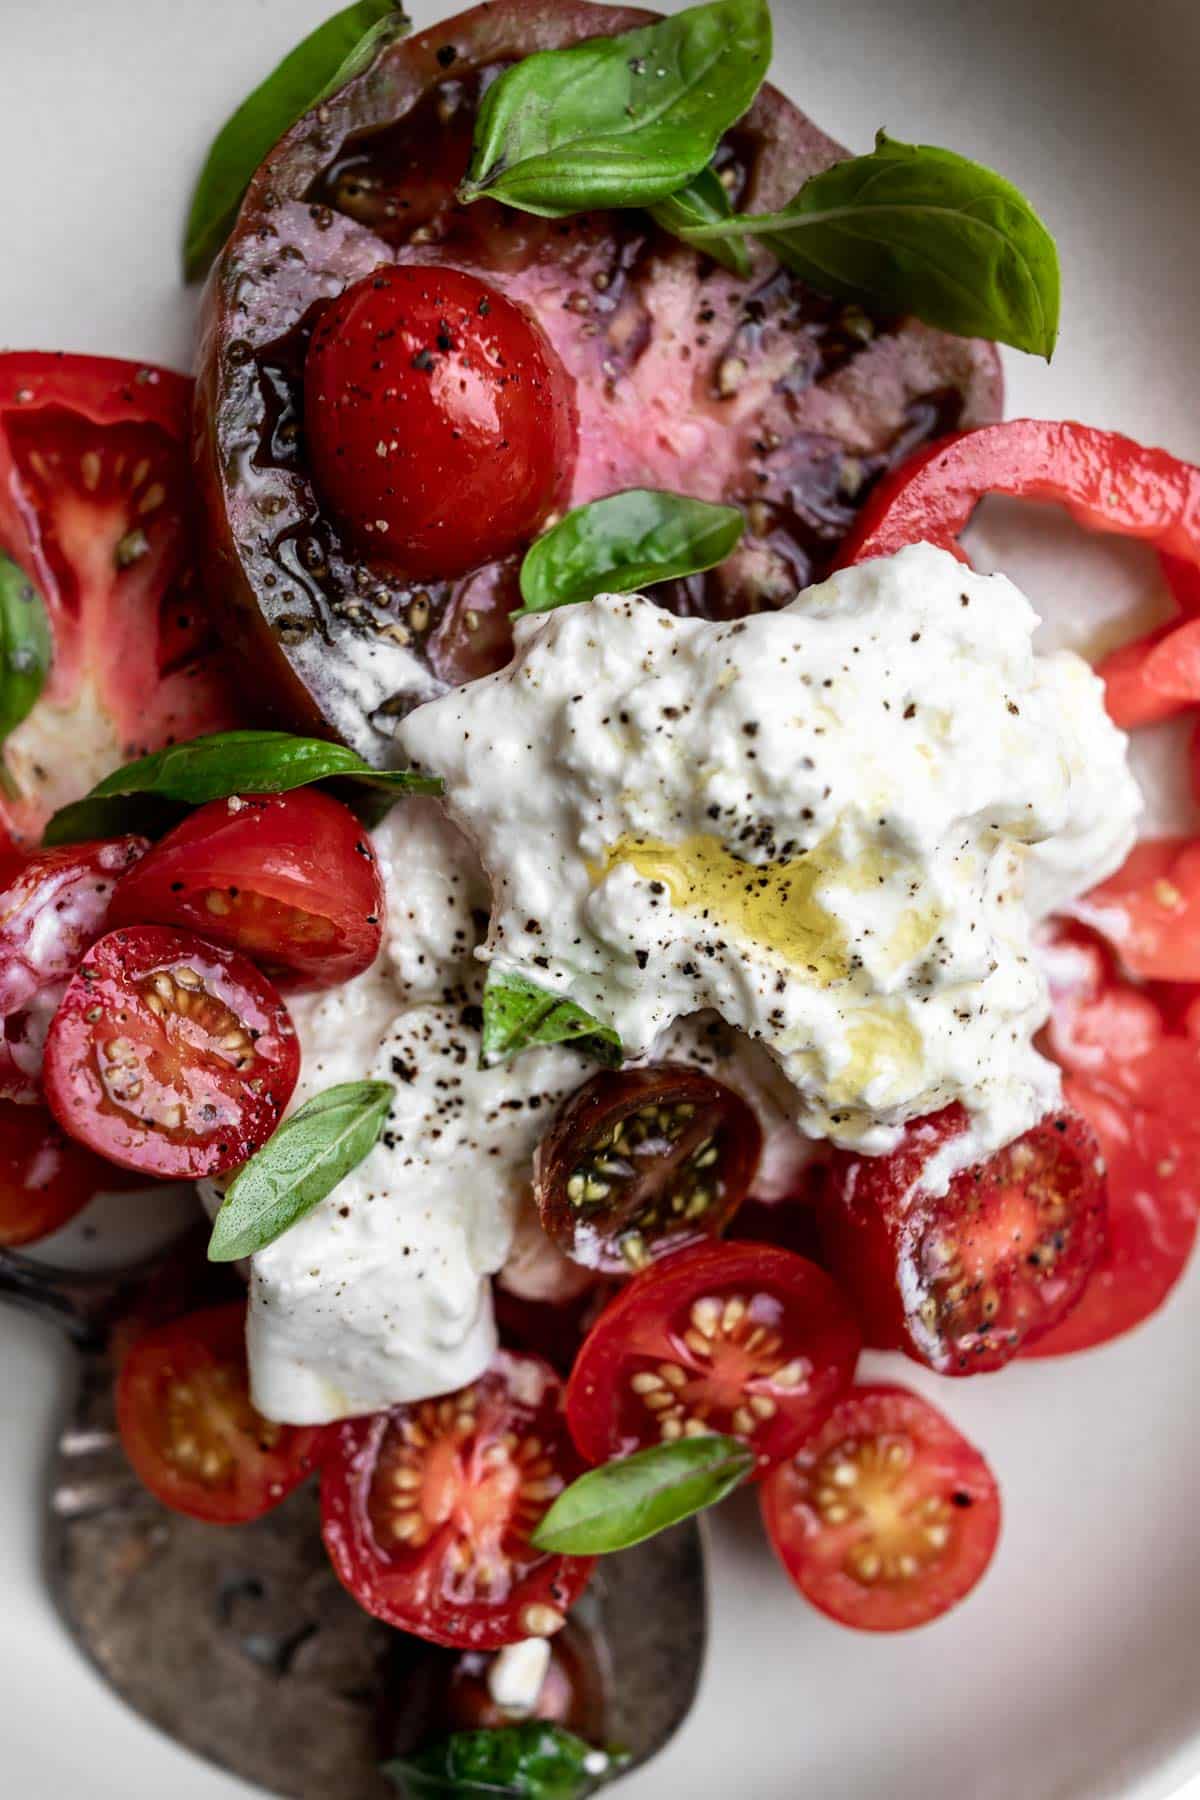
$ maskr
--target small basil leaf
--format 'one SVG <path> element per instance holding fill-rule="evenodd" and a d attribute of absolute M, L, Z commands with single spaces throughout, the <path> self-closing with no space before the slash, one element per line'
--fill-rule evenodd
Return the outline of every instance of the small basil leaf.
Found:
<path fill-rule="evenodd" d="M 738 231 L 760 236 L 786 266 L 823 294 L 867 301 L 888 313 L 911 313 L 930 325 L 957 335 L 990 338 L 1050 359 L 1057 339 L 1060 298 L 1060 273 L 1055 241 L 1020 191 L 997 173 L 943 148 L 894 142 L 881 132 L 872 154 L 840 162 L 810 180 L 780 214 L 739 216 L 734 223 L 701 228 L 692 235 L 697 243 Z"/>
<path fill-rule="evenodd" d="M 459 194 L 465 203 L 485 196 L 536 214 L 554 218 L 595 208 L 649 206 L 678 190 L 706 168 L 722 136 L 751 105 L 766 72 L 771 56 L 771 24 L 766 0 L 716 0 L 616 37 L 591 39 L 566 49 L 536 53 L 513 66 L 490 87 L 477 116 L 472 158 Z"/>
<path fill-rule="evenodd" d="M 741 513 L 734 507 L 715 505 L 673 493 L 653 490 L 630 490 L 576 508 L 533 544 L 523 560 L 519 581 L 525 606 L 514 616 L 523 616 L 590 599 L 599 592 L 631 592 L 653 584 L 708 570 L 723 561 L 736 547 L 745 529 Z"/>
<path fill-rule="evenodd" d="M 624 1059 L 618 1034 L 569 1000 L 546 991 L 520 975 L 490 973 L 484 987 L 480 1067 L 487 1068 L 504 1062 L 530 1048 L 566 1043 L 605 1066 L 618 1067 Z"/>
<path fill-rule="evenodd" d="M 327 97 L 364 68 L 383 43 L 403 34 L 411 25 L 392 0 L 357 0 L 320 25 L 286 56 L 225 123 L 213 143 L 194 191 L 185 233 L 184 278 L 190 282 L 202 276 L 228 236 L 251 177 L 281 136 L 311 107 Z"/>
<path fill-rule="evenodd" d="M 408 1756 L 383 1764 L 384 1773 L 400 1787 L 407 1800 L 425 1800 L 431 1796 L 453 1796 L 466 1800 L 479 1796 L 509 1796 L 519 1800 L 582 1800 L 614 1776 L 631 1760 L 625 1753 L 597 1750 L 561 1726 L 533 1720 L 499 1729 L 457 1733 Z"/>
<path fill-rule="evenodd" d="M 35 585 L 18 564 L 0 552 L 0 744 L 28 716 L 41 693 L 51 665 L 53 642 L 44 602 Z"/>
<path fill-rule="evenodd" d="M 366 763 L 357 753 L 340 744 L 271 730 L 247 729 L 215 734 L 168 747 L 124 766 L 103 779 L 82 800 L 61 809 L 51 818 L 43 838 L 47 845 L 58 845 L 124 828 L 124 820 L 139 815 L 143 798 L 194 806 L 235 795 L 284 792 L 322 780 L 342 777 L 391 793 L 435 794 L 441 792 L 441 781 L 409 771 L 378 771 Z"/>
<path fill-rule="evenodd" d="M 368 1155 L 379 1137 L 396 1089 L 388 1082 L 366 1081 L 338 1085 L 319 1094 L 283 1121 L 268 1142 L 239 1171 L 228 1188 L 213 1225 L 207 1256 L 211 1262 L 231 1261 L 251 1255 L 273 1242 L 326 1197 L 344 1176 Z"/>
<path fill-rule="evenodd" d="M 755 1466 L 755 1454 L 739 1440 L 714 1434 L 662 1444 L 589 1470 L 558 1496 L 531 1537 L 533 1547 L 558 1554 L 589 1555 L 610 1553 L 633 1546 L 725 1498 Z"/>
<path fill-rule="evenodd" d="M 684 242 L 698 247 L 732 273 L 743 278 L 749 277 L 752 268 L 749 253 L 742 237 L 714 238 L 706 242 L 693 238 L 693 231 L 732 220 L 734 214 L 729 194 L 714 170 L 710 167 L 704 169 L 683 188 L 648 209 L 659 226 Z"/>

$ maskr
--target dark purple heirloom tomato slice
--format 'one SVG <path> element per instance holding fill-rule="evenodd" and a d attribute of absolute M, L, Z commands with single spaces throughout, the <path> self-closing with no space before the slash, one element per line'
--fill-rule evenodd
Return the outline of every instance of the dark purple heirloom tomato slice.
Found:
<path fill-rule="evenodd" d="M 458 206 L 480 96 L 501 69 L 533 53 L 629 29 L 655 15 L 581 0 L 495 0 L 388 47 L 373 67 L 297 122 L 261 165 L 209 287 L 202 334 L 196 420 L 197 464 L 209 519 L 210 586 L 264 692 L 294 724 L 342 736 L 376 764 L 393 759 L 395 720 L 440 683 L 462 681 L 508 660 L 520 553 L 552 506 L 575 505 L 634 486 L 667 489 L 742 506 L 749 530 L 722 568 L 657 590 L 665 605 L 722 618 L 781 604 L 826 569 L 877 476 L 934 436 L 997 418 L 1001 384 L 995 350 L 816 295 L 757 247 L 750 279 L 740 279 L 666 234 L 638 209 L 545 220 L 489 202 Z M 769 86 L 719 149 L 716 163 L 736 205 L 760 211 L 785 204 L 801 182 L 845 153 Z M 444 384 L 474 383 L 479 352 L 520 340 L 520 391 L 475 389 L 498 413 L 455 444 L 449 410 L 427 406 Z M 381 379 L 403 396 L 430 456 L 427 472 L 412 466 Z M 550 444 L 564 440 L 568 409 L 578 418 L 577 443 L 560 460 L 569 489 L 549 500 Z M 359 397 L 348 386 L 379 329 L 398 335 L 380 343 Z M 535 428 L 522 418 L 532 370 L 546 404 Z M 414 312 L 391 314 L 413 277 L 421 286 Z M 426 308 L 436 269 L 446 286 L 446 308 Z M 351 407 L 362 430 L 351 443 L 340 430 Z M 451 290 L 479 295 L 472 321 Z M 483 448 L 502 424 L 493 472 Z M 500 494 L 501 471 L 516 478 L 513 495 Z"/>
<path fill-rule="evenodd" d="M 245 1161 L 272 1133 L 296 1084 L 300 1049 L 287 1010 L 269 981 L 243 956 L 184 932 L 155 925 L 111 932 L 92 947 L 69 984 L 47 1036 L 44 1067 L 46 1096 L 58 1122 L 76 1139 L 117 1165 L 164 1179 L 184 1179 L 220 1173 Z"/>
<path fill-rule="evenodd" d="M 160 842 L 118 889 L 108 915 L 111 925 L 161 924 L 182 926 L 242 952 L 282 984 L 294 989 L 336 986 L 365 971 L 376 958 L 382 939 L 385 902 L 383 883 L 369 835 L 348 808 L 326 794 L 307 787 L 280 795 L 217 800 L 199 808 Z"/>
<path fill-rule="evenodd" d="M 1094 1134 L 1083 1118 L 1068 1109 L 1052 1116 L 986 1161 L 953 1177 L 944 1193 L 930 1193 L 921 1183 L 930 1158 L 966 1125 L 960 1108 L 954 1107 L 908 1127 L 898 1150 L 885 1157 L 839 1156 L 834 1160 L 819 1215 L 826 1262 L 856 1306 L 867 1342 L 875 1348 L 901 1349 L 944 1375 L 965 1376 L 997 1369 L 1064 1319 L 1079 1299 L 1105 1244 L 1106 1213 L 1103 1162 Z"/>
<path fill-rule="evenodd" d="M 529 1537 L 553 1500 L 582 1470 L 563 1417 L 561 1381 L 549 1366 L 531 1356 L 501 1350 L 480 1380 L 456 1393 L 331 1427 L 323 1460 L 321 1489 L 323 1538 L 336 1574 L 362 1607 L 390 1625 L 443 1645 L 481 1650 L 557 1632 L 591 1575 L 594 1559 L 546 1554 L 531 1547 Z"/>
<path fill-rule="evenodd" d="M 981 1454 L 927 1401 L 900 1387 L 855 1387 L 836 1406 L 819 1431 L 769 1477 L 762 1490 L 762 1512 L 769 1539 L 792 1582 L 806 1599 L 836 1622 L 865 1631 L 890 1632 L 924 1625 L 958 1603 L 981 1580 L 994 1552 L 1000 1525 L 1000 1498 L 995 1478 Z"/>
<path fill-rule="evenodd" d="M 535 1166 L 535 1195 L 543 1228 L 568 1256 L 605 1274 L 629 1274 L 657 1256 L 722 1231 L 749 1190 L 761 1151 L 761 1131 L 752 1108 L 732 1090 L 689 1067 L 663 1064 L 646 1068 L 598 1073 L 568 1098 L 538 1150 Z"/>

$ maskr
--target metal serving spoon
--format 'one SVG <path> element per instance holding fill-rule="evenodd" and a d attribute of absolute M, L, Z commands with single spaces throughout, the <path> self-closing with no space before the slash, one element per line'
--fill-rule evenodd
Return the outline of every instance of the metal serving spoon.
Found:
<path fill-rule="evenodd" d="M 79 1380 L 72 1410 L 58 1438 L 46 1499 L 45 1564 L 51 1592 L 74 1641 L 119 1695 L 152 1723 L 201 1756 L 274 1794 L 307 1800 L 395 1800 L 396 1789 L 379 1771 L 380 1760 L 412 1748 L 439 1725 L 437 1699 L 454 1658 L 373 1621 L 342 1591 L 322 1551 L 316 1496 L 311 1483 L 260 1522 L 242 1527 L 211 1527 L 168 1512 L 140 1487 L 127 1465 L 114 1427 L 109 1332 L 162 1276 L 163 1260 L 119 1275 L 83 1276 L 0 1251 L 0 1301 L 31 1308 L 66 1332 L 79 1353 Z M 573 1618 L 592 1645 L 594 1677 L 602 1689 L 595 1734 L 631 1750 L 635 1768 L 661 1749 L 686 1717 L 698 1686 L 707 1629 L 706 1589 L 699 1531 L 693 1521 L 603 1563 Z"/>

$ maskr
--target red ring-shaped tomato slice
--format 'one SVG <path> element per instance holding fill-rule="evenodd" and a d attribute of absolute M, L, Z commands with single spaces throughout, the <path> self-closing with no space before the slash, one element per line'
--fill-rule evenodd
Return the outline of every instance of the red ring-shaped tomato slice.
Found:
<path fill-rule="evenodd" d="M 660 1443 L 713 1432 L 739 1436 L 757 1453 L 759 1473 L 791 1454 L 816 1427 L 851 1380 L 860 1347 L 859 1332 L 844 1298 L 828 1275 L 800 1256 L 765 1244 L 706 1243 L 674 1253 L 635 1278 L 606 1309 L 583 1344 L 568 1385 L 567 1414 L 576 1446 L 594 1464 Z"/>
<path fill-rule="evenodd" d="M 958 1603 L 979 1581 L 992 1558 L 1000 1527 L 1000 1498 L 995 1478 L 981 1454 L 927 1401 L 897 1386 L 854 1387 L 833 1410 L 818 1433 L 767 1479 L 760 1497 L 768 1538 L 792 1582 L 806 1599 L 836 1622 L 866 1631 L 891 1632 L 926 1624 Z"/>
<path fill-rule="evenodd" d="M 237 1524 L 256 1519 L 275 1507 L 310 1473 L 323 1430 L 277 1424 L 262 1418 L 250 1401 L 244 1336 L 245 1305 L 237 1302 L 193 1313 L 148 1332 L 133 1344 L 121 1365 L 116 1392 L 117 1422 L 125 1452 L 143 1485 L 172 1510 L 214 1524 Z"/>
<path fill-rule="evenodd" d="M 221 1172 L 243 1162 L 271 1135 L 294 1088 L 299 1070 L 299 1047 L 288 1012 L 269 981 L 244 957 L 186 932 L 151 926 L 110 933 L 93 946 L 69 983 L 47 1038 L 44 1067 L 47 1100 L 63 1129 L 108 1160 L 147 1175 L 184 1180 Z"/>
<path fill-rule="evenodd" d="M 546 1554 L 533 1548 L 528 1538 L 554 1499 L 582 1470 L 563 1420 L 561 1381 L 550 1367 L 533 1356 L 501 1351 L 482 1377 L 459 1392 L 331 1427 L 323 1462 L 321 1488 L 323 1536 L 335 1573 L 362 1607 L 388 1624 L 439 1644 L 480 1650 L 558 1631 L 590 1576 L 595 1559 Z"/>
<path fill-rule="evenodd" d="M 664 1064 L 646 1068 L 600 1072 L 569 1096 L 539 1148 L 535 1166 L 535 1194 L 544 1231 L 572 1259 L 605 1274 L 628 1274 L 663 1254 L 719 1233 L 745 1198 L 757 1168 L 762 1138 L 756 1115 L 739 1094 L 690 1067 Z"/>

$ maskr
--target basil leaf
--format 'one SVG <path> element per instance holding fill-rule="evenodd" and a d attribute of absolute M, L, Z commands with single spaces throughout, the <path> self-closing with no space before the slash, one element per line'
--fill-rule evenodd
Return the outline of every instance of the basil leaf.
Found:
<path fill-rule="evenodd" d="M 725 1498 L 755 1466 L 755 1454 L 741 1441 L 716 1434 L 667 1442 L 590 1470 L 559 1495 L 531 1536 L 533 1546 L 544 1551 L 563 1554 L 593 1555 L 613 1552 L 633 1546 Z"/>
<path fill-rule="evenodd" d="M 513 1796 L 520 1800 L 581 1800 L 618 1773 L 631 1759 L 624 1753 L 597 1750 L 561 1726 L 533 1720 L 500 1729 L 457 1733 L 411 1755 L 383 1764 L 383 1770 L 410 1800 L 450 1795 L 466 1800 L 476 1796 Z"/>
<path fill-rule="evenodd" d="M 723 133 L 750 107 L 765 75 L 771 56 L 771 22 L 766 0 L 716 0 L 616 37 L 592 39 L 566 49 L 536 53 L 513 66 L 490 87 L 477 116 L 472 159 L 458 196 L 465 204 L 485 196 L 529 212 L 553 218 L 595 208 L 648 206 L 677 191 L 708 165 Z"/>
<path fill-rule="evenodd" d="M 42 692 L 52 661 L 53 642 L 44 602 L 35 585 L 15 561 L 0 552 L 0 744 L 27 717 Z"/>
<path fill-rule="evenodd" d="M 702 170 L 685 187 L 649 208 L 651 216 L 660 227 L 687 243 L 695 245 L 735 275 L 746 278 L 751 274 L 750 256 L 742 237 L 714 238 L 706 242 L 696 240 L 691 234 L 696 230 L 731 220 L 734 215 L 729 194 L 714 170 L 709 167 Z"/>
<path fill-rule="evenodd" d="M 441 780 L 407 771 L 380 771 L 367 764 L 357 753 L 340 744 L 263 728 L 217 733 L 168 747 L 124 766 L 103 779 L 84 798 L 57 811 L 43 834 L 47 846 L 118 833 L 143 817 L 145 799 L 194 806 L 235 795 L 284 792 L 329 778 L 346 778 L 393 793 L 438 794 L 442 789 Z"/>
<path fill-rule="evenodd" d="M 479 1067 L 486 1068 L 505 1062 L 528 1049 L 566 1042 L 604 1066 L 619 1067 L 624 1057 L 618 1034 L 571 1001 L 544 990 L 520 975 L 489 973 L 482 998 L 483 1021 Z"/>
<path fill-rule="evenodd" d="M 236 1173 L 213 1224 L 208 1250 L 209 1261 L 231 1261 L 251 1255 L 273 1242 L 333 1191 L 340 1180 L 369 1154 L 379 1137 L 396 1090 L 390 1082 L 364 1081 L 339 1085 L 322 1092 L 285 1119 L 265 1145 Z"/>
<path fill-rule="evenodd" d="M 233 227 L 244 193 L 255 171 L 279 139 L 311 106 L 318 104 L 361 70 L 382 45 L 410 30 L 410 22 L 393 0 L 357 0 L 319 26 L 285 57 L 224 124 L 213 143 L 192 196 L 183 249 L 185 281 L 201 278 Z"/>
<path fill-rule="evenodd" d="M 737 508 L 711 504 L 669 492 L 634 489 L 575 508 L 529 548 L 519 573 L 524 606 L 514 616 L 524 616 L 587 600 L 601 592 L 631 592 L 650 585 L 710 569 L 731 554 L 743 535 L 745 521 Z"/>
<path fill-rule="evenodd" d="M 866 301 L 888 312 L 913 314 L 928 324 L 957 335 L 986 337 L 1050 359 L 1058 335 L 1060 272 L 1055 241 L 1020 191 L 997 173 L 943 148 L 897 142 L 880 131 L 874 152 L 838 163 L 810 180 L 781 213 L 739 216 L 732 224 L 701 227 L 691 237 L 701 244 L 739 232 L 761 236 L 782 262 L 821 293 Z"/>

